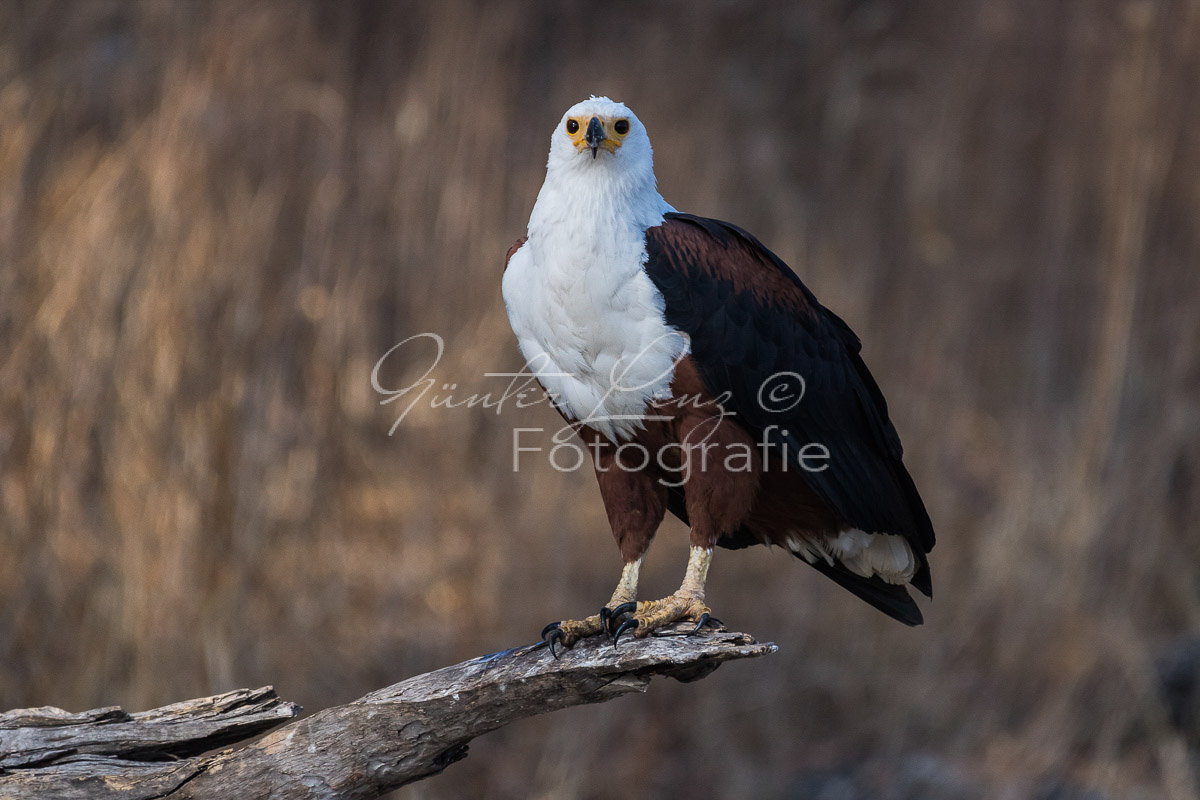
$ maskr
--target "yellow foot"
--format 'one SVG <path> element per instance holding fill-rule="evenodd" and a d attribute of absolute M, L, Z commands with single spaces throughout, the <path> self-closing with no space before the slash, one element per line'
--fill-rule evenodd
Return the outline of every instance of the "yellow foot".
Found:
<path fill-rule="evenodd" d="M 599 614 L 590 616 L 582 620 L 567 620 L 551 623 L 542 630 L 542 638 L 547 644 L 553 656 L 557 659 L 556 645 L 560 644 L 568 650 L 581 639 L 605 633 L 611 636 L 615 617 L 608 607 L 603 607 Z"/>
<path fill-rule="evenodd" d="M 593 615 L 581 620 L 566 620 L 551 623 L 542 630 L 542 639 L 547 642 L 552 654 L 556 656 L 555 647 L 556 643 L 568 649 L 581 639 L 600 634 L 605 631 L 599 615 Z"/>
<path fill-rule="evenodd" d="M 641 601 L 636 603 L 636 611 L 629 603 L 612 610 L 612 615 L 617 616 L 624 612 L 633 611 L 633 615 L 618 626 L 614 634 L 614 646 L 618 641 L 623 632 L 631 630 L 636 638 L 643 638 L 660 629 L 681 621 L 688 621 L 696 623 L 693 633 L 708 625 L 720 627 L 720 621 L 711 616 L 710 610 L 704 602 L 701 594 L 681 590 L 666 598 L 654 601 Z"/>

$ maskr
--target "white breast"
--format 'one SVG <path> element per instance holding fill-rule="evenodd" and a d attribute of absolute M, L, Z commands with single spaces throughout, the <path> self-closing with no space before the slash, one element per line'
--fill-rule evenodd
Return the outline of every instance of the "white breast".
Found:
<path fill-rule="evenodd" d="M 644 227 L 599 226 L 584 230 L 561 228 L 539 236 L 532 230 L 528 242 L 511 258 L 503 279 L 503 293 L 509 317 L 528 365 L 563 411 L 616 441 L 627 440 L 643 423 L 649 401 L 668 397 L 676 361 L 689 351 L 687 337 L 664 323 L 664 298 L 641 268 L 645 260 Z"/>

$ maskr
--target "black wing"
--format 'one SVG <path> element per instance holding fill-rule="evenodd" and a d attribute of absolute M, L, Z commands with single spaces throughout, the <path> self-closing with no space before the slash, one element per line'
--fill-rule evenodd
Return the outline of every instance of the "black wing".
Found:
<path fill-rule="evenodd" d="M 880 390 L 860 356 L 861 342 L 845 322 L 823 306 L 784 263 L 750 234 L 730 223 L 670 212 L 662 224 L 648 230 L 646 272 L 665 298 L 667 323 L 691 336 L 691 353 L 707 386 L 744 425 L 786 449 L 805 481 L 850 526 L 867 532 L 904 535 L 921 562 L 912 584 L 927 595 L 932 592 L 926 556 L 936 540 L 926 509 L 902 461 L 902 447 Z M 829 576 L 890 614 L 894 613 L 867 595 L 907 591 L 877 579 L 863 579 L 843 569 Z M 823 471 L 802 470 L 800 466 L 804 446 L 823 445 L 830 454 Z M 737 547 L 750 543 L 736 535 L 722 545 Z"/>

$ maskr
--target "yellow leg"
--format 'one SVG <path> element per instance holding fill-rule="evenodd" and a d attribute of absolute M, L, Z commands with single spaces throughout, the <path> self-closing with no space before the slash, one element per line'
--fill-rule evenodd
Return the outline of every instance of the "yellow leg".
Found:
<path fill-rule="evenodd" d="M 711 620 L 710 611 L 704 600 L 706 579 L 712 556 L 712 548 L 692 547 L 684 579 L 680 587 L 673 595 L 660 600 L 638 602 L 632 617 L 619 627 L 615 638 L 619 639 L 621 632 L 632 629 L 635 637 L 642 638 L 659 629 L 680 621 L 690 621 L 702 625 Z"/>
<path fill-rule="evenodd" d="M 624 567 L 618 584 L 607 607 L 611 609 L 623 603 L 636 600 L 642 557 L 632 562 L 628 563 Z"/>
<path fill-rule="evenodd" d="M 542 638 L 550 644 L 553 654 L 556 641 L 568 649 L 581 639 L 606 632 L 605 624 L 607 615 L 597 614 L 578 620 L 566 620 L 548 625 L 543 631 Z M 619 581 L 606 608 L 610 610 L 636 599 L 639 576 L 642 559 L 641 558 L 625 564 Z"/>

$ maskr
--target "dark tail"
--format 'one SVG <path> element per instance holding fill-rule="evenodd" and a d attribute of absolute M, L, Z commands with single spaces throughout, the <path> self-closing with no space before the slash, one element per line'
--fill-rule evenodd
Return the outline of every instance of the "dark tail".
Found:
<path fill-rule="evenodd" d="M 910 626 L 923 624 L 923 615 L 904 586 L 888 583 L 877 576 L 866 578 L 852 572 L 837 560 L 831 564 L 819 557 L 814 563 L 797 555 L 797 557 L 884 613 Z"/>
<path fill-rule="evenodd" d="M 793 554 L 846 589 L 893 618 L 911 626 L 923 624 L 923 615 L 904 586 L 888 583 L 877 576 L 865 578 L 850 571 L 838 560 L 830 564 L 820 557 L 813 564 L 797 554 Z M 744 527 L 733 533 L 723 536 L 717 543 L 720 547 L 735 550 L 763 543 Z M 668 508 L 686 524 L 688 522 L 683 490 L 673 486 L 668 495 Z M 912 581 L 913 586 L 928 596 L 932 597 L 928 564 L 923 556 L 919 556 L 921 564 Z"/>

